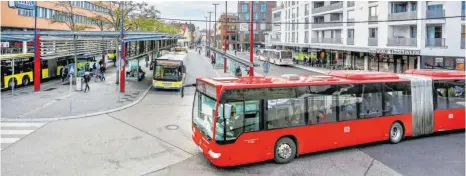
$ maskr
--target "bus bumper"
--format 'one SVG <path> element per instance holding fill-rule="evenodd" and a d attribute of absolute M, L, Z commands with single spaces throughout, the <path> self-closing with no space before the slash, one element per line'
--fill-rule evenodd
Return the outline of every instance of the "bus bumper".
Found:
<path fill-rule="evenodd" d="M 175 90 L 179 90 L 182 88 L 178 87 L 171 87 L 157 86 L 152 86 L 152 88 L 157 89 L 162 89 Z"/>

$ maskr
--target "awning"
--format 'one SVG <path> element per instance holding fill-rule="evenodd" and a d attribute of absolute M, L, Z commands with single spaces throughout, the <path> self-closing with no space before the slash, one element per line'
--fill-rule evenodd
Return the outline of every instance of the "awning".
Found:
<path fill-rule="evenodd" d="M 0 35 L 0 40 L 3 41 L 33 41 L 34 37 L 30 37 L 18 36 L 12 36 Z"/>

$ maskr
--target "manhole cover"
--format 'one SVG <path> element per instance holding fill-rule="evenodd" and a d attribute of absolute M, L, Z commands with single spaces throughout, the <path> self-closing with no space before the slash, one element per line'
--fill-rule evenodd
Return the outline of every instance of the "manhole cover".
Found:
<path fill-rule="evenodd" d="M 171 130 L 177 130 L 178 128 L 178 126 L 176 125 L 169 125 L 165 126 L 166 129 Z"/>
<path fill-rule="evenodd" d="M 43 90 L 45 91 L 50 91 L 55 89 L 57 88 L 49 88 L 47 89 Z"/>

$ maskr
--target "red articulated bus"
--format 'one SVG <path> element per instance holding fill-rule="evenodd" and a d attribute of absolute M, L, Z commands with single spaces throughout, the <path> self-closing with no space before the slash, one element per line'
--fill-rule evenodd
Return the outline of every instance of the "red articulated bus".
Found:
<path fill-rule="evenodd" d="M 274 159 L 278 163 L 288 163 L 299 155 L 314 152 L 386 140 L 396 144 L 407 136 L 421 136 L 444 130 L 465 129 L 465 107 L 464 103 L 465 73 L 456 71 L 447 72 L 410 70 L 405 74 L 374 72 L 332 71 L 323 76 L 313 75 L 306 76 L 290 75 L 279 77 L 246 77 L 209 79 L 211 78 L 197 78 L 193 107 L 192 128 L 193 134 L 192 138 L 201 151 L 214 165 L 222 167 L 246 164 Z"/>

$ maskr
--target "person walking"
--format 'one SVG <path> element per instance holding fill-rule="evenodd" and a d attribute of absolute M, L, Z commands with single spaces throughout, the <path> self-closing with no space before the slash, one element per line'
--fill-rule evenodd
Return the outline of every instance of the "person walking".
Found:
<path fill-rule="evenodd" d="M 105 81 L 105 78 L 104 73 L 106 69 L 107 68 L 103 65 L 101 65 L 100 70 L 100 75 L 101 81 Z"/>
<path fill-rule="evenodd" d="M 67 66 L 64 65 L 61 69 L 61 74 L 62 82 L 64 82 L 64 81 L 67 77 L 68 73 L 68 69 Z"/>
<path fill-rule="evenodd" d="M 90 79 L 91 76 L 89 71 L 86 71 L 84 75 L 84 79 L 85 85 L 84 93 L 87 93 L 85 92 L 90 91 L 89 83 Z"/>

